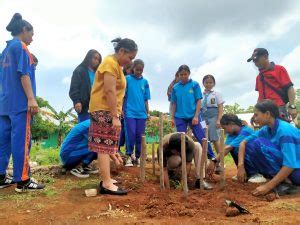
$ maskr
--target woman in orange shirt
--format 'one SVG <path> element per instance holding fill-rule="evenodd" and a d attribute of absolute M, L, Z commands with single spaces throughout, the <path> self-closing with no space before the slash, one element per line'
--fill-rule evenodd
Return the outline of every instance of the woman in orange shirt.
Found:
<path fill-rule="evenodd" d="M 117 183 L 110 177 L 110 158 L 118 165 L 122 164 L 123 162 L 117 151 L 118 151 L 118 141 L 121 128 L 120 118 L 126 86 L 126 81 L 122 69 L 123 66 L 130 64 L 137 54 L 138 49 L 136 44 L 133 40 L 125 38 L 125 39 L 118 38 L 112 41 L 114 44 L 115 53 L 106 57 L 98 68 L 95 75 L 94 85 L 92 89 L 89 109 L 91 116 L 91 123 L 89 133 L 89 148 L 90 150 L 98 153 L 98 157 L 99 167 L 102 179 L 100 183 L 100 194 L 126 195 L 127 191 L 122 189 L 115 185 Z"/>

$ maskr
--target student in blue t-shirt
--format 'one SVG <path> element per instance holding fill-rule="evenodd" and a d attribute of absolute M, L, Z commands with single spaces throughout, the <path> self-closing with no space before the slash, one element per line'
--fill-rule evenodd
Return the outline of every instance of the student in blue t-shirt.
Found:
<path fill-rule="evenodd" d="M 240 182 L 243 182 L 245 177 L 244 159 L 245 153 L 250 155 L 250 159 L 258 171 L 266 177 L 271 179 L 270 181 L 256 188 L 253 192 L 255 196 L 268 194 L 272 190 L 283 190 L 279 187 L 285 185 L 281 182 L 288 181 L 295 185 L 300 185 L 300 131 L 288 123 L 279 119 L 279 109 L 273 101 L 269 100 L 266 100 L 256 104 L 255 109 L 255 122 L 259 124 L 262 128 L 242 142 L 239 149 L 239 161 L 238 178 Z M 256 145 L 255 149 L 249 152 L 247 146 L 250 141 L 257 138 L 262 138 L 272 143 L 270 144 L 266 144 L 262 141 Z M 290 188 L 294 188 L 292 185 Z"/>
<path fill-rule="evenodd" d="M 248 137 L 254 133 L 253 129 L 243 124 L 243 123 L 236 115 L 232 114 L 224 114 L 220 120 L 221 126 L 226 132 L 226 140 L 225 144 L 224 153 L 226 155 L 230 153 L 237 167 L 238 165 L 238 151 L 240 143 Z M 247 174 L 248 182 L 253 183 L 262 183 L 267 181 L 256 169 L 252 163 L 250 159 L 248 153 L 245 156 L 245 169 Z M 216 166 L 220 159 L 220 154 L 218 153 L 215 159 L 212 160 L 212 163 L 209 164 L 207 170 L 208 176 L 212 177 Z M 252 143 L 248 143 L 248 148 L 247 152 L 251 151 L 253 145 L 254 145 L 253 141 L 250 142 Z M 231 179 L 237 180 L 237 176 L 235 176 Z"/>
<path fill-rule="evenodd" d="M 204 130 L 200 123 L 201 118 L 200 113 L 202 94 L 201 89 L 198 82 L 194 81 L 189 78 L 190 74 L 190 68 L 186 65 L 181 65 L 178 70 L 180 80 L 173 88 L 171 96 L 172 108 L 172 112 L 173 120 L 176 126 L 177 132 L 187 132 L 187 125 L 191 128 L 194 135 L 198 142 L 202 144 L 202 140 L 205 136 Z M 208 149 L 208 154 L 209 158 L 214 158 L 214 154 L 212 150 L 210 143 Z"/>
<path fill-rule="evenodd" d="M 13 39 L 7 42 L 7 46 L 2 53 L 0 65 L 1 76 L 0 81 L 0 170 L 0 189 L 12 185 L 15 181 L 17 184 L 16 191 L 21 192 L 31 190 L 43 189 L 44 185 L 38 183 L 30 178 L 29 157 L 31 142 L 31 137 L 30 130 L 32 117 L 38 112 L 38 106 L 36 100 L 35 67 L 32 56 L 27 47 L 32 42 L 33 28 L 30 23 L 22 19 L 21 15 L 16 13 L 11 20 L 6 29 L 11 32 Z M 11 153 L 13 157 L 13 179 L 6 175 L 6 171 Z"/>
<path fill-rule="evenodd" d="M 128 157 L 126 162 L 126 166 L 133 166 L 133 163 L 136 163 L 139 167 L 139 161 L 141 149 L 141 140 L 142 136 L 145 132 L 146 121 L 149 117 L 149 109 L 148 102 L 150 99 L 150 91 L 148 82 L 142 75 L 144 68 L 144 63 L 141 59 L 136 59 L 133 64 L 132 69 L 134 74 L 127 75 L 126 78 L 127 85 L 126 90 L 124 103 L 124 107 L 126 144 L 126 154 Z M 135 147 L 135 158 L 133 155 L 134 149 Z"/>
<path fill-rule="evenodd" d="M 61 147 L 60 152 L 60 157 L 62 162 L 65 169 L 70 170 L 70 173 L 80 178 L 85 178 L 89 177 L 89 174 L 93 174 L 98 172 L 97 170 L 93 170 L 89 165 L 93 160 L 97 159 L 97 153 L 89 151 L 88 146 L 88 133 L 90 125 L 90 120 L 86 120 L 73 127 L 69 133 L 64 140 Z"/>

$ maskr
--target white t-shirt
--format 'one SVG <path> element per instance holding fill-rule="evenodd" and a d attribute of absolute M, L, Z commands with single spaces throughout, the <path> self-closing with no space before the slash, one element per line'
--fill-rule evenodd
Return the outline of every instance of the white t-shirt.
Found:
<path fill-rule="evenodd" d="M 224 101 L 221 94 L 220 93 L 213 90 L 209 91 L 204 91 L 203 93 L 202 108 L 218 108 L 219 105 L 224 103 Z"/>

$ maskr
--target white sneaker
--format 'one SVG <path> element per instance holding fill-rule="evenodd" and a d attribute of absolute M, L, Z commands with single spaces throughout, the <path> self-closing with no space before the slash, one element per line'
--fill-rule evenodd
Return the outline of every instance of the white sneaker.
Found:
<path fill-rule="evenodd" d="M 248 180 L 249 183 L 254 183 L 258 184 L 259 183 L 263 183 L 267 182 L 267 180 L 263 175 L 259 174 L 255 174 L 251 176 Z"/>
<path fill-rule="evenodd" d="M 79 178 L 88 178 L 89 176 L 90 175 L 81 168 L 75 168 L 71 170 L 70 173 L 75 176 Z"/>
<path fill-rule="evenodd" d="M 133 167 L 133 165 L 131 157 L 128 157 L 126 161 L 125 167 Z"/>
<path fill-rule="evenodd" d="M 233 175 L 232 179 L 231 177 L 232 181 L 238 181 L 238 178 L 236 174 L 234 177 Z"/>
<path fill-rule="evenodd" d="M 136 161 L 135 162 L 137 167 L 140 167 L 140 159 L 136 159 Z"/>

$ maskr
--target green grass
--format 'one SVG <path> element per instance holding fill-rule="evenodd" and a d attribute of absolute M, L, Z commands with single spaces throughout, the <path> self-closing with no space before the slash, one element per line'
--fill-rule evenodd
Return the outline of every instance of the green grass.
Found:
<path fill-rule="evenodd" d="M 31 161 L 35 161 L 36 162 L 40 165 L 55 165 L 60 164 L 59 151 L 59 149 L 55 148 L 44 149 L 39 146 L 40 145 L 34 144 L 31 149 L 30 153 L 30 157 Z"/>

